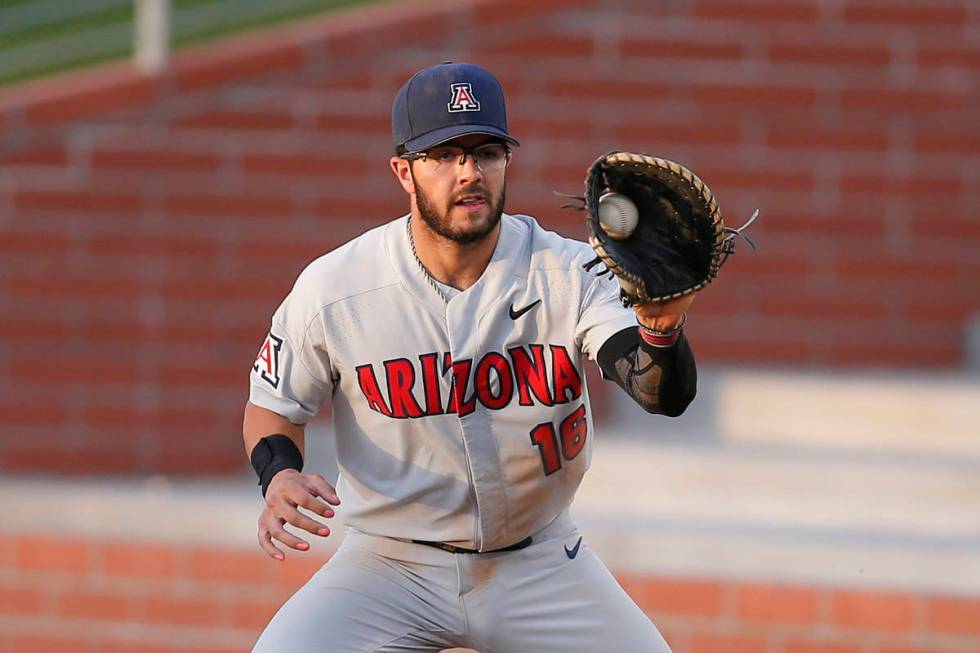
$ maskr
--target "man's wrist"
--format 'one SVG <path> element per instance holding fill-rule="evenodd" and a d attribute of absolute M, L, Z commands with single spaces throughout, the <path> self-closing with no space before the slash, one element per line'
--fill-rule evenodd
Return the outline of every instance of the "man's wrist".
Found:
<path fill-rule="evenodd" d="M 301 473 L 303 466 L 303 455 L 293 440 L 284 434 L 274 434 L 262 438 L 253 449 L 250 458 L 253 467 L 257 473 L 264 497 L 272 480 L 279 472 L 291 469 Z"/>
<path fill-rule="evenodd" d="M 687 314 L 685 313 L 669 327 L 663 327 L 659 325 L 653 327 L 641 320 L 638 327 L 639 335 L 644 342 L 652 347 L 661 348 L 671 347 L 679 340 L 682 330 L 686 324 L 687 320 Z"/>

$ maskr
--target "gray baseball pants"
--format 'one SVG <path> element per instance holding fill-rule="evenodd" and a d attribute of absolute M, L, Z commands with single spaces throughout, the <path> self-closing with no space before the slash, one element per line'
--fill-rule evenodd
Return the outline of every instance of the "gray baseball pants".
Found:
<path fill-rule="evenodd" d="M 435 653 L 446 648 L 468 646 L 482 653 L 671 653 L 669 648 L 652 622 L 629 597 L 583 541 L 576 549 L 581 535 L 566 512 L 536 535 L 531 545 L 518 551 L 479 554 L 449 553 L 433 547 L 350 531 L 333 557 L 278 611 L 258 640 L 252 653 Z"/>

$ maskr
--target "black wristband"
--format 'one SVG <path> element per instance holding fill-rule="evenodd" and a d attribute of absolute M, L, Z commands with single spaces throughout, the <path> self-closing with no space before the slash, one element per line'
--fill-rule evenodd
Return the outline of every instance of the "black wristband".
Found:
<path fill-rule="evenodd" d="M 265 496 L 270 482 L 277 473 L 285 469 L 295 469 L 302 472 L 303 464 L 303 456 L 293 440 L 284 434 L 274 434 L 262 438 L 253 449 L 250 456 L 251 463 L 259 478 L 259 484 L 262 488 L 262 495 Z"/>

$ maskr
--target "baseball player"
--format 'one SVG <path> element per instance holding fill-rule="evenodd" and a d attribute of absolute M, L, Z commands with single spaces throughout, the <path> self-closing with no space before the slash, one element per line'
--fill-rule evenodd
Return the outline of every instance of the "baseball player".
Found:
<path fill-rule="evenodd" d="M 257 527 L 261 547 L 276 560 L 284 557 L 276 542 L 303 552 L 309 544 L 282 528 L 286 523 L 320 537 L 330 534 L 324 522 L 342 502 L 348 532 L 336 553 L 277 613 L 255 644 L 255 652 L 427 652 L 465 645 L 484 653 L 669 651 L 660 633 L 590 550 L 569 515 L 569 506 L 590 460 L 594 432 L 583 365 L 585 356 L 650 412 L 678 416 L 695 396 L 695 361 L 681 328 L 693 296 L 623 308 L 615 281 L 582 270 L 593 254 L 588 245 L 545 230 L 530 216 L 503 213 L 507 167 L 519 142 L 508 132 L 503 91 L 492 73 L 475 65 L 446 62 L 417 72 L 395 95 L 392 113 L 395 153 L 389 166 L 409 199 L 410 213 L 364 234 L 309 264 L 273 316 L 271 329 L 253 365 L 243 438 L 267 501 Z M 304 426 L 328 400 L 332 407 L 340 475 L 335 489 L 320 475 L 302 473 Z"/>

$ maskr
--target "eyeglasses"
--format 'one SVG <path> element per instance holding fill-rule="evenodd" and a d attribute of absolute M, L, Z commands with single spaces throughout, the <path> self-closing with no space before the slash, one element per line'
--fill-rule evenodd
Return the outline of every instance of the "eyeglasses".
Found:
<path fill-rule="evenodd" d="M 481 145 L 472 147 L 464 147 L 447 145 L 434 147 L 422 152 L 412 152 L 401 155 L 401 158 L 408 160 L 420 160 L 428 166 L 438 172 L 445 172 L 451 169 L 454 162 L 461 166 L 465 164 L 467 154 L 471 156 L 479 169 L 484 173 L 496 172 L 504 168 L 509 162 L 511 158 L 511 151 L 504 143 L 486 143 Z"/>

